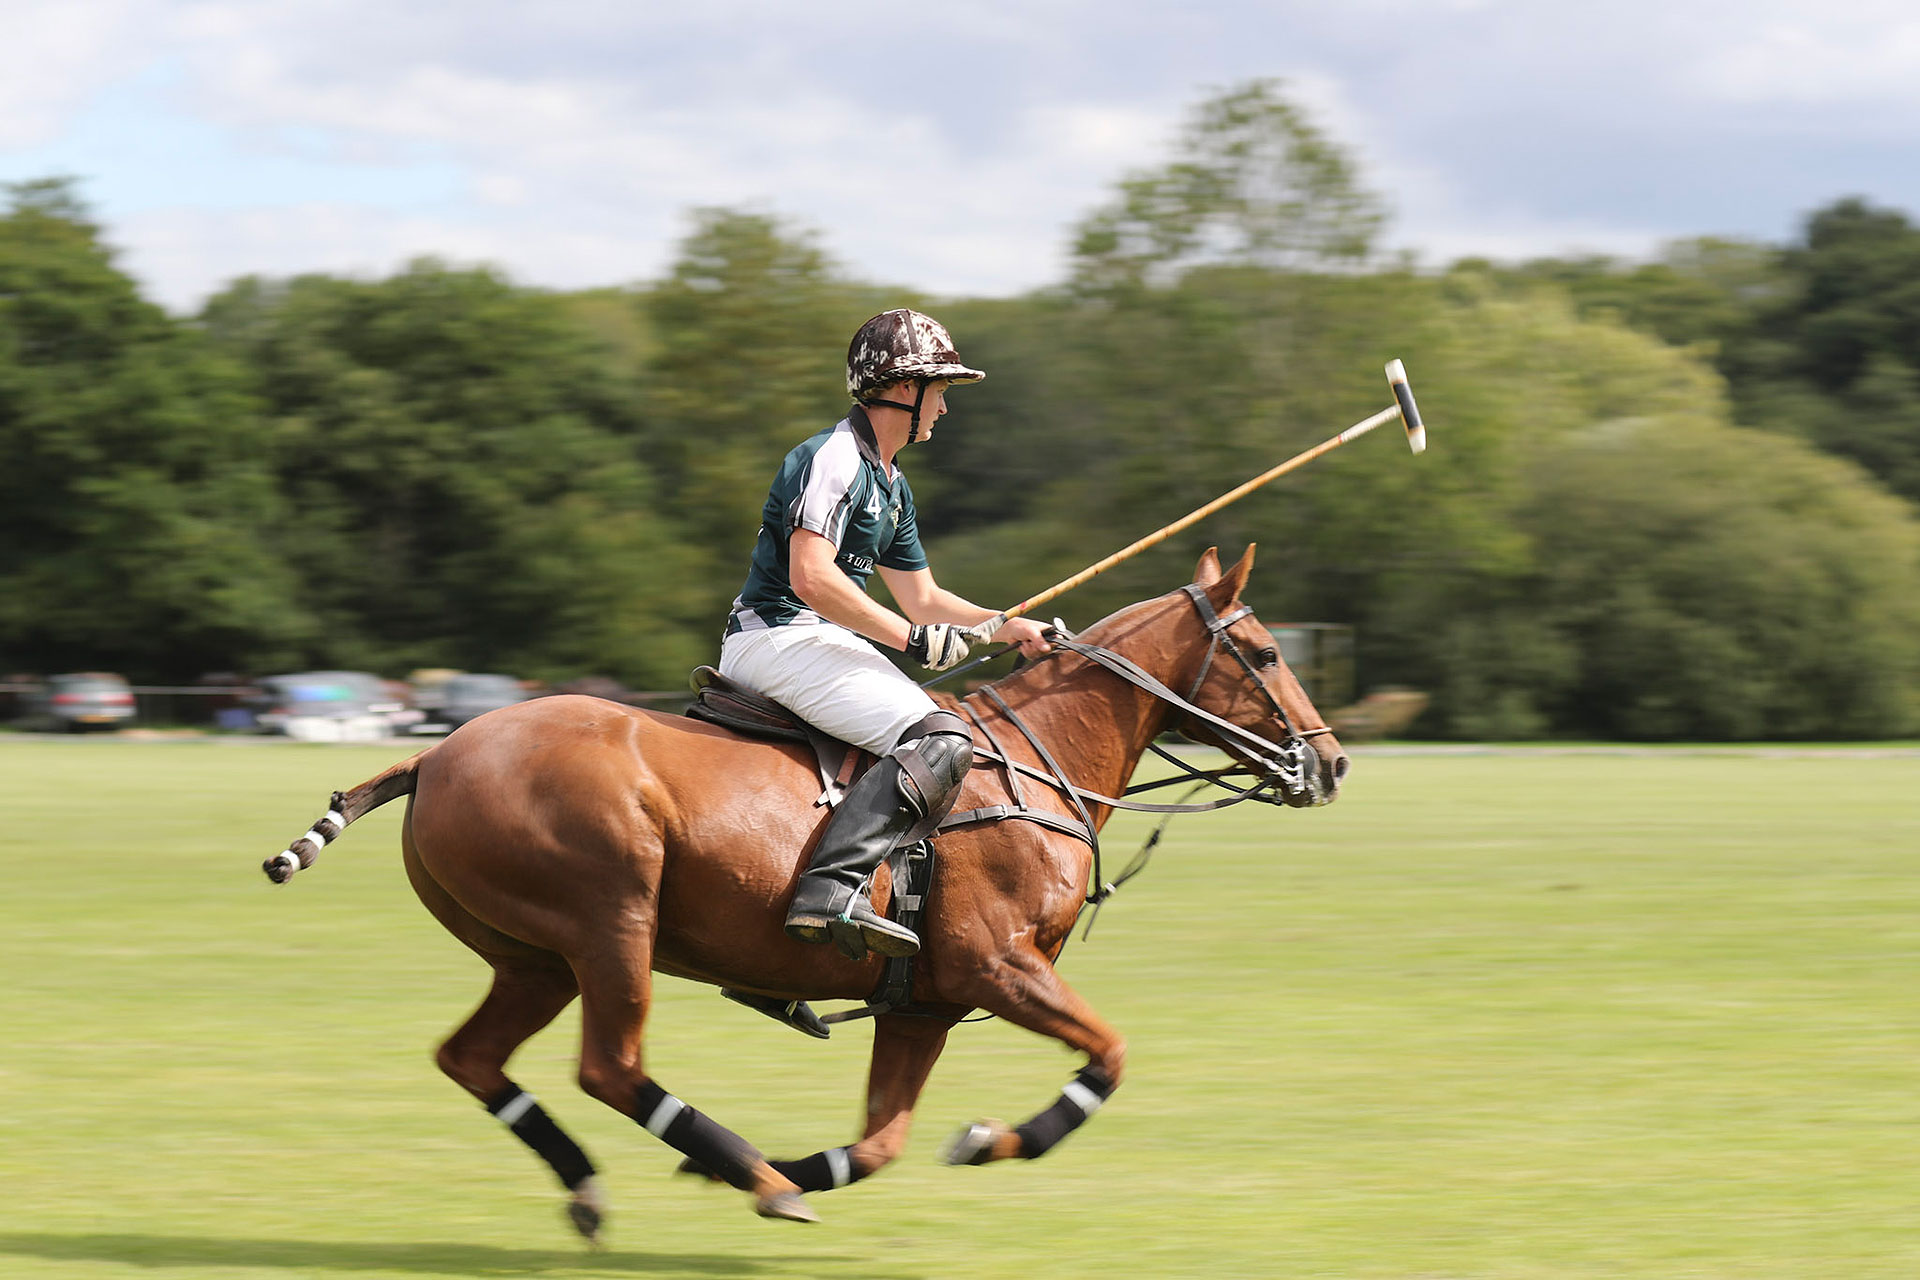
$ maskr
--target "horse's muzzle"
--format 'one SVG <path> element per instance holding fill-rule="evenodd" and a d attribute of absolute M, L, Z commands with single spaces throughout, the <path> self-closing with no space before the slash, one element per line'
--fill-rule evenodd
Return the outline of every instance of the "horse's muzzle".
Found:
<path fill-rule="evenodd" d="M 1280 784 L 1284 803 L 1290 807 L 1317 807 L 1331 803 L 1337 796 L 1341 782 L 1351 767 L 1349 758 L 1343 751 L 1324 759 L 1306 739 L 1296 739 L 1285 747 L 1274 774 Z"/>

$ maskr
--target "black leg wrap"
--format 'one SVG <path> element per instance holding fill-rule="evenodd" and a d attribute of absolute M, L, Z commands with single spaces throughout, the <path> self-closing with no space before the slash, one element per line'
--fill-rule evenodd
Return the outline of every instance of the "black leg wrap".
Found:
<path fill-rule="evenodd" d="M 769 1162 L 775 1170 L 796 1184 L 802 1192 L 815 1192 L 832 1190 L 858 1181 L 867 1175 L 853 1163 L 851 1148 L 842 1147 L 825 1151 L 794 1161 L 774 1160 Z"/>
<path fill-rule="evenodd" d="M 661 1088 L 649 1079 L 638 1088 L 636 1118 L 643 1127 L 670 1146 L 740 1190 L 753 1190 L 753 1167 L 764 1159 L 759 1152 L 740 1137 Z"/>
<path fill-rule="evenodd" d="M 573 1190 L 595 1173 L 595 1168 L 582 1149 L 561 1129 L 532 1097 L 517 1085 L 511 1083 L 484 1104 L 489 1112 L 507 1124 L 510 1130 L 551 1167 L 567 1189 Z"/>
<path fill-rule="evenodd" d="M 1014 1130 L 1021 1140 L 1020 1156 L 1031 1160 L 1044 1154 L 1082 1124 L 1111 1094 L 1113 1086 L 1100 1068 L 1091 1065 L 1078 1073 L 1052 1105 Z"/>

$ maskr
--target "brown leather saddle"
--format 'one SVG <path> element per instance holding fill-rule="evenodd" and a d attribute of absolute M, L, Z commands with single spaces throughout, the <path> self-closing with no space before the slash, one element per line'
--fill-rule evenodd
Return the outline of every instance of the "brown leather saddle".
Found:
<path fill-rule="evenodd" d="M 700 666 L 689 677 L 696 698 L 685 714 L 691 717 L 748 736 L 804 743 L 812 747 L 824 790 L 814 804 L 830 806 L 838 802 L 848 786 L 877 761 L 875 756 L 833 737 L 800 719 L 784 706 L 750 688 L 728 679 L 711 666 Z"/>

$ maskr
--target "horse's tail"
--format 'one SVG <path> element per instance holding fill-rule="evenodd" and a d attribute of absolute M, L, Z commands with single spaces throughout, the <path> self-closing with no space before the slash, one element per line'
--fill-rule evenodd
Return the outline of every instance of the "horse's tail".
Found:
<path fill-rule="evenodd" d="M 414 791 L 420 762 L 432 747 L 380 773 L 346 792 L 336 792 L 331 796 L 327 813 L 284 851 L 262 863 L 265 874 L 276 883 L 284 883 L 296 872 L 311 865 L 321 849 L 337 837 L 345 826 L 383 804 Z"/>

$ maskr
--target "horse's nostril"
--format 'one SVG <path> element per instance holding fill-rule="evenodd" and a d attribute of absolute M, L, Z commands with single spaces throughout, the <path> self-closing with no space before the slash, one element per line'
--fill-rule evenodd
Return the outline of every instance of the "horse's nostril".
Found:
<path fill-rule="evenodd" d="M 1332 776 L 1336 784 L 1340 783 L 1349 771 L 1350 765 L 1350 758 L 1343 754 L 1335 759 L 1332 764 Z"/>

